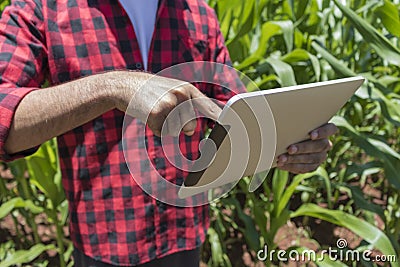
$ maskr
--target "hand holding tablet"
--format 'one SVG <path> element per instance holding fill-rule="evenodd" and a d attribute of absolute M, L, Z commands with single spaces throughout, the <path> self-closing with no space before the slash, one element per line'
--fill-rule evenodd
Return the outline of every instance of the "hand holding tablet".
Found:
<path fill-rule="evenodd" d="M 329 123 L 322 126 L 321 127 L 310 132 L 308 140 L 295 144 L 289 146 L 286 153 L 279 156 L 277 162 L 277 167 L 283 170 L 289 171 L 296 174 L 311 172 L 315 170 L 326 160 L 327 156 L 327 152 L 332 148 L 332 144 L 329 139 L 329 137 L 337 133 L 338 129 L 335 124 Z"/>
<path fill-rule="evenodd" d="M 303 150 L 309 147 L 304 141 L 314 137 L 309 132 L 326 124 L 365 81 L 362 77 L 355 77 L 331 81 L 248 93 L 237 95 L 230 100 L 224 108 L 206 143 L 213 142 L 217 148 L 216 152 L 207 152 L 207 144 L 202 151 L 204 157 L 202 162 L 197 161 L 185 181 L 184 185 L 179 192 L 181 199 L 227 184 L 240 180 L 242 177 L 265 171 L 277 166 L 277 163 L 294 164 L 301 159 Z M 328 134 L 336 128 L 328 125 L 320 129 L 320 138 L 325 139 L 323 134 Z M 324 153 L 322 144 L 315 143 L 321 147 L 321 153 Z M 289 147 L 294 144 L 298 144 L 294 147 Z M 297 154 L 300 156 L 291 156 Z"/>

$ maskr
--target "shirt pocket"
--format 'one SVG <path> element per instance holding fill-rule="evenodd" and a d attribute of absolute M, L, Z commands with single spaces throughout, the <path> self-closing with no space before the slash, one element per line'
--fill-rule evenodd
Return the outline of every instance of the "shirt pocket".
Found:
<path fill-rule="evenodd" d="M 209 61 L 209 44 L 208 40 L 200 38 L 193 36 L 188 33 L 178 33 L 179 44 L 179 48 L 178 52 L 181 56 L 182 62 L 199 61 Z"/>

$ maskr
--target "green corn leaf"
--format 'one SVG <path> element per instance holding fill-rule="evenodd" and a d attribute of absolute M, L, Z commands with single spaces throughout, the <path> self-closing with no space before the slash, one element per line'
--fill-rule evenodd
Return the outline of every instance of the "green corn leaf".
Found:
<path fill-rule="evenodd" d="M 344 62 L 341 61 L 334 56 L 325 49 L 319 44 L 315 41 L 312 42 L 312 47 L 330 64 L 337 74 L 338 74 L 339 78 L 352 77 L 357 75 L 351 70 L 347 67 L 346 67 Z"/>
<path fill-rule="evenodd" d="M 384 76 L 379 78 L 379 83 L 386 87 L 387 87 L 393 84 L 398 83 L 400 82 L 400 77 L 396 76 L 392 76 L 386 75 Z"/>
<path fill-rule="evenodd" d="M 257 63 L 258 61 L 262 60 L 262 57 L 256 56 L 257 55 L 253 55 L 248 57 L 239 64 L 234 67 L 240 71 L 242 71 Z"/>
<path fill-rule="evenodd" d="M 274 21 L 270 22 L 272 23 L 279 26 L 282 32 L 286 46 L 288 52 L 290 52 L 293 50 L 294 38 L 294 27 L 293 22 L 289 20 L 284 20 L 286 21 Z"/>
<path fill-rule="evenodd" d="M 239 25 L 239 29 L 236 34 L 234 38 L 227 40 L 226 45 L 229 48 L 231 44 L 237 41 L 242 37 L 245 35 L 254 28 L 256 19 L 255 12 L 256 4 L 254 0 L 251 0 L 247 1 L 242 1 L 241 15 L 237 18 L 241 20 L 236 23 Z"/>
<path fill-rule="evenodd" d="M 310 0 L 310 7 L 308 13 L 310 14 L 308 19 L 307 24 L 308 26 L 312 27 L 316 25 L 320 22 L 321 19 L 319 14 L 319 8 L 317 0 Z"/>
<path fill-rule="evenodd" d="M 400 50 L 394 46 L 391 42 L 375 29 L 375 28 L 349 8 L 343 5 L 336 0 L 334 0 L 335 3 L 342 12 L 360 33 L 363 36 L 364 40 L 368 42 L 382 58 L 395 65 L 400 65 Z"/>
<path fill-rule="evenodd" d="M 366 91 L 368 88 L 364 87 L 357 92 L 357 95 L 363 96 L 366 98 L 370 98 L 376 101 L 380 104 L 382 112 L 385 118 L 391 122 L 398 127 L 400 126 L 400 105 L 394 102 L 389 99 L 379 90 L 375 88 L 371 89 L 372 94 L 366 93 L 362 93 L 362 91 Z M 330 64 L 340 77 L 351 77 L 357 75 L 353 71 L 348 68 L 340 61 L 319 45 L 317 42 L 313 42 L 312 45 L 315 50 Z M 369 73 L 365 73 L 363 76 L 372 82 L 378 87 L 386 87 L 380 83 L 380 80 L 376 79 Z"/>
<path fill-rule="evenodd" d="M 392 34 L 398 37 L 400 37 L 400 21 L 398 9 L 396 5 L 390 1 L 388 0 L 384 0 L 384 4 L 380 6 L 375 9 L 375 13 L 381 20 L 386 29 Z"/>
<path fill-rule="evenodd" d="M 232 24 L 234 19 L 232 10 L 227 10 L 224 15 L 223 17 L 224 18 L 220 20 L 220 29 L 225 39 L 228 39 L 229 37 L 229 33 L 231 29 Z"/>
<path fill-rule="evenodd" d="M 207 233 L 209 237 L 209 239 L 211 246 L 211 254 L 212 260 L 214 264 L 223 263 L 223 259 L 222 255 L 224 254 L 222 249 L 222 245 L 221 244 L 217 233 L 213 228 L 209 228 Z"/>
<path fill-rule="evenodd" d="M 389 182 L 398 189 L 400 189 L 400 176 L 398 175 L 398 171 L 400 168 L 400 155 L 391 148 L 386 144 L 381 141 L 375 139 L 369 138 L 361 134 L 342 117 L 335 116 L 331 121 L 339 127 L 345 130 L 347 134 L 353 138 L 354 143 L 364 150 L 367 154 L 376 158 L 382 161 L 384 167 L 385 175 Z"/>
<path fill-rule="evenodd" d="M 229 267 L 232 267 L 231 261 L 228 256 L 228 255 L 224 253 L 223 256 L 223 261 L 224 259 L 223 266 Z"/>
<path fill-rule="evenodd" d="M 265 77 L 263 77 L 261 81 L 257 83 L 257 87 L 261 89 L 261 90 L 265 89 L 269 89 L 270 88 L 265 88 L 266 84 L 270 83 L 271 82 L 278 82 L 280 81 L 278 77 L 274 74 L 270 74 L 272 75 L 269 75 Z"/>
<path fill-rule="evenodd" d="M 0 267 L 7 267 L 31 262 L 41 254 L 46 251 L 51 249 L 55 249 L 54 245 L 52 245 L 36 244 L 28 250 L 19 250 L 7 257 L 4 261 L 0 262 Z"/>
<path fill-rule="evenodd" d="M 300 30 L 296 28 L 294 34 L 294 44 L 296 48 L 302 48 L 303 45 L 306 41 L 305 37 L 307 36 L 303 36 L 303 33 L 299 31 Z"/>
<path fill-rule="evenodd" d="M 379 215 L 385 221 L 385 217 L 383 208 L 365 199 L 364 194 L 360 188 L 361 187 L 355 186 L 349 186 L 349 187 L 351 191 L 351 197 L 354 201 L 356 206 L 364 210 L 370 211 L 374 213 Z"/>
<path fill-rule="evenodd" d="M 396 127 L 400 127 L 400 106 L 399 102 L 396 102 L 388 98 L 389 93 L 387 97 L 382 91 L 387 91 L 387 86 L 391 83 L 396 82 L 396 79 L 391 79 L 386 76 L 385 75 L 386 79 L 377 79 L 370 73 L 363 73 L 362 75 L 367 79 L 375 85 L 370 88 L 364 87 L 357 91 L 357 96 L 364 99 L 372 99 L 378 102 L 380 106 L 383 115 L 389 122 L 393 123 Z"/>
<path fill-rule="evenodd" d="M 36 214 L 43 212 L 43 208 L 35 205 L 31 200 L 25 200 L 20 197 L 15 197 L 2 204 L 0 207 L 0 219 L 4 218 L 6 216 L 12 211 L 17 208 L 23 208 L 30 211 L 31 213 Z"/>
<path fill-rule="evenodd" d="M 327 192 L 327 196 L 326 197 L 329 209 L 330 208 L 332 207 L 332 194 L 331 181 L 327 172 L 324 168 L 320 167 L 316 170 L 316 172 L 323 181 L 324 181 Z"/>
<path fill-rule="evenodd" d="M 288 172 L 279 169 L 275 169 L 272 180 L 272 187 L 274 206 L 273 215 L 274 217 L 278 217 L 280 213 L 279 211 L 280 211 L 278 207 L 280 202 L 281 202 L 281 198 L 286 187 L 289 176 L 288 177 Z"/>
<path fill-rule="evenodd" d="M 293 50 L 294 40 L 294 26 L 292 21 L 270 21 L 263 24 L 261 30 L 261 35 L 258 48 L 256 52 L 254 53 L 253 57 L 263 57 L 267 50 L 269 44 L 269 40 L 274 36 L 279 35 L 283 35 L 287 50 L 289 52 Z"/>
<path fill-rule="evenodd" d="M 240 229 L 243 233 L 247 243 L 251 249 L 256 250 L 260 248 L 260 243 L 259 234 L 253 221 L 251 217 L 245 213 L 244 213 L 238 200 L 236 199 L 224 199 L 223 201 L 225 205 L 226 204 L 234 206 L 238 216 L 241 221 L 242 221 L 244 225 L 244 229 Z"/>
<path fill-rule="evenodd" d="M 372 91 L 372 96 L 371 96 L 374 100 L 378 101 L 381 107 L 382 112 L 385 117 L 386 118 L 397 127 L 400 127 L 400 105 L 397 103 L 388 99 L 383 93 L 375 88 L 373 88 Z"/>
<path fill-rule="evenodd" d="M 74 250 L 74 246 L 72 242 L 71 241 L 68 245 L 68 247 L 65 251 L 63 257 L 65 262 L 66 262 L 70 261 L 69 265 L 67 265 L 67 267 L 69 266 L 73 267 L 75 265 L 71 265 L 72 261 L 71 262 L 70 260 Z"/>
<path fill-rule="evenodd" d="M 219 19 L 220 25 L 220 29 L 226 40 L 229 38 L 229 34 L 233 25 L 233 22 L 235 18 L 233 5 L 234 6 L 236 6 L 240 5 L 240 1 L 236 0 L 219 0 L 221 1 L 217 1 L 215 10 Z"/>
<path fill-rule="evenodd" d="M 295 7 L 294 0 L 287 0 L 283 2 L 283 12 L 287 14 L 293 19 L 295 19 L 294 17 L 294 13 Z"/>
<path fill-rule="evenodd" d="M 268 222 L 266 214 L 265 204 L 262 201 L 258 200 L 258 201 L 254 203 L 253 208 L 254 220 L 257 225 L 262 236 L 266 236 L 267 235 L 267 231 L 266 227 Z"/>
<path fill-rule="evenodd" d="M 296 1 L 296 6 L 297 8 L 295 14 L 296 12 L 296 18 L 299 19 L 307 13 L 305 13 L 307 6 L 308 6 L 310 1 L 308 0 L 304 0 L 300 1 Z"/>
<path fill-rule="evenodd" d="M 324 179 L 327 189 L 328 194 L 327 198 L 329 204 L 331 201 L 331 194 L 332 196 L 330 181 L 327 172 L 321 167 L 319 167 L 316 171 L 304 174 L 300 174 L 295 176 L 293 180 L 289 186 L 285 187 L 276 204 L 274 214 L 275 216 L 279 216 L 283 210 L 287 205 L 289 201 L 302 181 L 316 176 L 322 177 Z M 274 198 L 275 200 L 275 196 L 274 194 Z"/>
<path fill-rule="evenodd" d="M 31 156 L 26 158 L 26 163 L 28 167 L 28 171 L 31 178 L 32 183 L 36 185 L 46 196 L 50 198 L 54 206 L 58 206 L 65 198 L 61 183 L 61 174 L 60 169 L 58 165 L 58 159 L 55 153 L 55 147 L 50 143 L 44 143 L 40 148 L 35 154 Z"/>
<path fill-rule="evenodd" d="M 313 67 L 313 68 L 315 75 L 317 81 L 319 81 L 321 76 L 321 67 L 318 58 L 307 51 L 303 49 L 296 49 L 280 58 L 282 59 L 281 60 L 287 63 L 295 63 L 303 61 L 310 61 Z"/>
<path fill-rule="evenodd" d="M 371 244 L 375 248 L 379 249 L 383 254 L 388 255 L 396 255 L 395 250 L 388 237 L 378 228 L 374 226 L 363 220 L 339 210 L 330 210 L 326 209 L 314 204 L 308 203 L 310 204 L 304 204 L 297 210 L 291 214 L 291 219 L 300 216 L 309 216 L 320 219 L 324 220 L 342 227 L 345 227 L 353 232 Z"/>
<path fill-rule="evenodd" d="M 278 59 L 276 59 L 271 57 L 267 59 L 268 62 L 274 70 L 277 75 L 280 79 L 280 83 L 282 87 L 286 87 L 290 86 L 297 85 L 297 83 L 295 77 L 293 68 L 288 64 Z"/>
<path fill-rule="evenodd" d="M 256 57 L 263 58 L 267 50 L 269 40 L 270 40 L 273 36 L 282 34 L 282 31 L 279 25 L 276 24 L 271 22 L 267 22 L 262 25 L 261 30 L 261 35 L 258 48 L 256 52 L 254 53 L 253 57 Z"/>
<path fill-rule="evenodd" d="M 287 205 L 290 199 L 295 191 L 297 187 L 297 186 L 307 177 L 298 175 L 298 177 L 297 175 L 289 186 L 285 188 L 285 190 L 280 197 L 279 197 L 277 202 L 274 206 L 274 216 L 276 217 L 280 216 L 280 215 L 283 210 Z M 274 196 L 274 201 L 275 199 L 275 194 Z"/>
<path fill-rule="evenodd" d="M 6 6 L 10 5 L 10 0 L 3 0 L 5 1 L 1 1 L 0 6 L 0 16 L 2 12 Z"/>
<path fill-rule="evenodd" d="M 370 161 L 370 162 L 363 164 L 351 164 L 347 166 L 344 177 L 346 177 L 346 179 L 351 179 L 358 176 L 361 177 L 360 182 L 361 184 L 365 183 L 366 179 L 369 175 L 372 175 L 378 173 L 382 170 L 383 170 L 383 166 L 382 162 L 378 161 Z"/>

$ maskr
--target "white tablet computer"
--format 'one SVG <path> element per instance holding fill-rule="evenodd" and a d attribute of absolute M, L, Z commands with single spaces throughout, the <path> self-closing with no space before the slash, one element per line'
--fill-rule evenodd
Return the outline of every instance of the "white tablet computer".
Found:
<path fill-rule="evenodd" d="M 237 181 L 243 177 L 271 169 L 276 165 L 277 157 L 287 151 L 288 146 L 308 139 L 310 131 L 327 123 L 348 100 L 363 83 L 365 78 L 359 77 L 355 77 L 304 85 L 239 94 L 228 101 L 204 145 L 202 151 L 201 160 L 196 161 L 179 192 L 179 197 L 184 198 L 191 196 Z"/>

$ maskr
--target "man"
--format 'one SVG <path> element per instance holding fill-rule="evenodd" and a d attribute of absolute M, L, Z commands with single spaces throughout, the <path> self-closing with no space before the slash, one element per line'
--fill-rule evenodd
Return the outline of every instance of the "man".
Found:
<path fill-rule="evenodd" d="M 118 1 L 112 0 L 13 0 L 3 13 L 0 24 L 0 155 L 2 160 L 10 160 L 33 153 L 39 144 L 57 135 L 64 188 L 69 204 L 71 237 L 75 247 L 74 255 L 76 266 L 197 266 L 199 259 L 199 247 L 204 241 L 208 225 L 208 210 L 206 206 L 182 208 L 166 205 L 145 194 L 132 178 L 125 163 L 122 148 L 122 121 L 130 100 L 133 115 L 142 120 L 146 114 L 151 114 L 146 125 L 153 131 L 145 134 L 148 153 L 157 169 L 167 180 L 182 182 L 183 174 L 172 166 L 163 156 L 159 137 L 164 119 L 175 106 L 188 99 L 200 99 L 198 107 L 210 118 L 217 118 L 221 109 L 206 97 L 227 101 L 234 93 L 245 91 L 232 83 L 233 93 L 216 86 L 202 86 L 198 88 L 172 79 L 156 77 L 151 90 L 138 90 L 152 76 L 143 70 L 153 73 L 182 62 L 195 61 L 207 61 L 230 64 L 229 56 L 214 12 L 201 0 Z M 336 132 L 336 127 L 330 124 L 312 132 L 310 140 L 290 147 L 287 154 L 280 156 L 278 167 L 296 173 L 312 171 L 324 161 L 330 145 L 328 137 Z M 184 133 L 179 136 L 185 157 L 198 158 L 198 147 L 206 121 L 200 120 L 178 125 Z M 47 79 L 51 86 L 45 89 L 39 89 Z M 140 70 L 135 72 L 125 70 Z"/>

